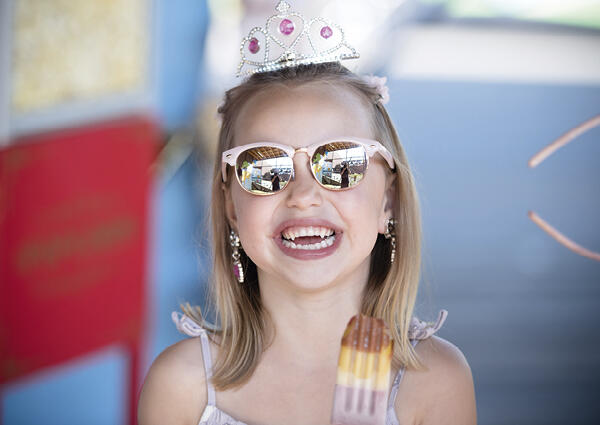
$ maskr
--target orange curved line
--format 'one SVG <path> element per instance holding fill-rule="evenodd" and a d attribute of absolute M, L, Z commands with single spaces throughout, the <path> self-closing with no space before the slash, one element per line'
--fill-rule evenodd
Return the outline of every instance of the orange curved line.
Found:
<path fill-rule="evenodd" d="M 600 125 L 600 115 L 597 115 L 570 130 L 532 156 L 528 163 L 529 167 L 533 168 L 538 165 L 554 152 L 587 131 Z M 561 244 L 578 254 L 600 262 L 600 254 L 582 247 L 568 238 L 542 219 L 534 211 L 529 211 L 528 215 L 539 227 Z"/>
<path fill-rule="evenodd" d="M 600 262 L 600 253 L 593 252 L 579 245 L 561 233 L 540 217 L 533 211 L 529 211 L 528 215 L 534 223 L 535 223 L 543 230 L 561 244 L 578 254 L 592 259 Z"/>
<path fill-rule="evenodd" d="M 597 115 L 582 123 L 576 127 L 570 130 L 548 145 L 542 149 L 531 158 L 528 163 L 529 167 L 533 168 L 540 164 L 544 160 L 558 149 L 570 142 L 580 135 L 591 129 L 600 125 L 600 115 Z"/>

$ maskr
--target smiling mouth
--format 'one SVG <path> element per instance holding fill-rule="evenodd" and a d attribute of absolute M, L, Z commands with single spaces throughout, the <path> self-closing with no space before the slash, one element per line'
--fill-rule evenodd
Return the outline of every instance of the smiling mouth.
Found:
<path fill-rule="evenodd" d="M 336 239 L 336 231 L 330 228 L 318 226 L 309 226 L 305 227 L 292 227 L 284 229 L 281 233 L 282 243 L 285 247 L 298 250 L 318 250 L 327 248 L 333 245 Z"/>

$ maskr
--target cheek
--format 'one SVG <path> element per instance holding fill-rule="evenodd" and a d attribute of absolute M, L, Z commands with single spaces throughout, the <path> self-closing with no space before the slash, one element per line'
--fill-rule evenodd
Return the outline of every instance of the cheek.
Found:
<path fill-rule="evenodd" d="M 383 186 L 378 187 L 370 185 L 365 181 L 358 187 L 343 193 L 339 203 L 340 207 L 340 212 L 343 216 L 345 221 L 350 225 L 348 230 L 350 230 L 353 237 L 371 241 L 376 241 L 379 225 L 379 214 L 383 200 Z"/>
<path fill-rule="evenodd" d="M 360 219 L 364 221 L 364 226 L 370 230 L 374 235 L 375 240 L 380 229 L 380 222 L 383 220 L 382 213 L 385 209 L 386 198 L 385 194 L 386 182 L 386 171 L 379 167 L 374 167 L 371 174 L 365 177 L 365 179 L 357 189 L 357 196 L 356 205 L 360 205 Z"/>
<path fill-rule="evenodd" d="M 260 250 L 269 234 L 269 224 L 273 209 L 273 200 L 268 197 L 261 197 L 244 193 L 246 192 L 239 193 L 233 192 L 233 202 L 235 211 L 237 218 L 238 232 L 242 246 L 248 255 L 252 257 L 254 252 Z"/>
<path fill-rule="evenodd" d="M 260 215 L 258 213 L 258 206 L 250 196 L 249 194 L 243 193 L 233 193 L 233 202 L 238 224 L 238 230 L 240 234 L 245 234 L 249 229 L 254 227 L 253 223 L 255 222 Z"/>

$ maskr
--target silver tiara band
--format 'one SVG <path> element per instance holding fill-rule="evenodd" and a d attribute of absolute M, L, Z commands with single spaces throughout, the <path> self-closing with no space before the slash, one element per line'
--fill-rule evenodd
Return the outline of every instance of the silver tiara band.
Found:
<path fill-rule="evenodd" d="M 334 62 L 349 59 L 354 59 L 360 56 L 358 52 L 346 42 L 344 32 L 340 26 L 329 20 L 318 16 L 307 21 L 300 13 L 290 11 L 290 5 L 284 1 L 280 1 L 276 7 L 277 13 L 268 18 L 264 27 L 255 27 L 242 40 L 240 48 L 241 60 L 239 64 L 236 76 L 243 76 L 306 64 L 315 64 L 327 62 Z"/>

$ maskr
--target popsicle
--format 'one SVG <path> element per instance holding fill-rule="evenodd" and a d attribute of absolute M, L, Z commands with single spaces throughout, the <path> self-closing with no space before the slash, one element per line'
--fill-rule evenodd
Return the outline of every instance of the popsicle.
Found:
<path fill-rule="evenodd" d="M 385 425 L 392 353 L 393 341 L 390 337 L 388 328 L 383 320 L 360 314 L 353 317 L 348 324 L 342 338 L 337 374 L 331 423 L 338 425 Z"/>

